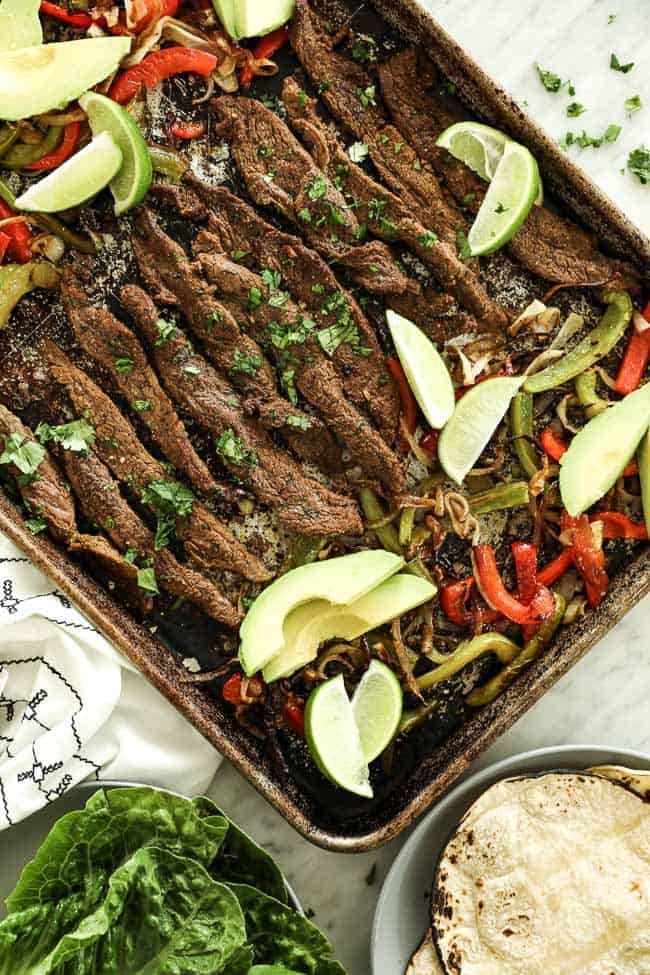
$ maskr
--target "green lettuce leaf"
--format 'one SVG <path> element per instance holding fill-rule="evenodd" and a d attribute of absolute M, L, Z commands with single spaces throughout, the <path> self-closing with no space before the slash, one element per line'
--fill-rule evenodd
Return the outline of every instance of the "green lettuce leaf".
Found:
<path fill-rule="evenodd" d="M 231 821 L 228 832 L 210 871 L 215 878 L 223 882 L 247 884 L 260 890 L 285 904 L 289 901 L 284 879 L 282 873 L 272 857 Z M 194 807 L 204 816 L 226 816 L 211 800 L 203 797 L 192 799 Z"/>
<path fill-rule="evenodd" d="M 154 847 L 140 849 L 111 876 L 106 896 L 100 906 L 64 935 L 43 955 L 43 937 L 35 923 L 39 909 L 43 920 L 47 917 L 44 907 L 10 915 L 0 927 L 0 972 L 4 975 L 62 975 L 63 971 L 83 975 L 210 975 L 222 972 L 229 958 L 246 943 L 245 920 L 236 896 L 228 887 L 213 880 L 203 866 L 192 860 Z"/>
<path fill-rule="evenodd" d="M 96 792 L 83 810 L 66 815 L 54 826 L 32 860 L 24 869 L 16 887 L 7 900 L 7 908 L 10 913 L 75 895 L 81 897 L 88 910 L 92 910 L 105 893 L 110 875 L 138 849 L 154 845 L 192 858 L 208 867 L 216 856 L 228 832 L 228 821 L 217 812 L 200 809 L 184 798 L 146 788 L 126 788 Z"/>
<path fill-rule="evenodd" d="M 229 884 L 230 888 L 236 896 L 245 917 L 248 945 L 253 948 L 255 965 L 269 965 L 305 975 L 345 975 L 345 970 L 332 956 L 333 948 L 325 936 L 307 919 L 284 904 L 254 888 L 243 884 Z M 231 975 L 240 975 L 236 969 Z"/>

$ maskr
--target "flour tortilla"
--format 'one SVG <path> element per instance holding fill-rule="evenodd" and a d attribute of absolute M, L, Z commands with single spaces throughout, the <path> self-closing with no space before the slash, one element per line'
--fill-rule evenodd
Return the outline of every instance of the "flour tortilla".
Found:
<path fill-rule="evenodd" d="M 618 782 L 590 773 L 556 772 L 533 777 L 506 780 L 493 786 L 471 807 L 440 857 L 433 892 L 433 936 L 445 975 L 650 975 L 650 804 Z"/>
<path fill-rule="evenodd" d="M 421 944 L 412 957 L 406 970 L 405 975 L 443 975 L 442 971 L 435 947 L 432 940 L 432 933 L 430 929 Z"/>

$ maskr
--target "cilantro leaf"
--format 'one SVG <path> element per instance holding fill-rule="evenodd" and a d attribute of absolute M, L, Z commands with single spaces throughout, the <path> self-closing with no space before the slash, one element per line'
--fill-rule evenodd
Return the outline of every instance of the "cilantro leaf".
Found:
<path fill-rule="evenodd" d="M 52 426 L 46 423 L 40 423 L 34 432 L 42 445 L 52 440 L 67 450 L 86 453 L 95 444 L 95 428 L 82 417 L 69 423 Z"/>
<path fill-rule="evenodd" d="M 363 142 L 359 141 L 350 145 L 348 149 L 348 154 L 351 161 L 358 164 L 363 162 L 367 157 L 369 152 L 368 145 Z"/>
<path fill-rule="evenodd" d="M 634 67 L 635 62 L 631 62 L 624 64 L 622 64 L 616 54 L 612 52 L 610 59 L 610 69 L 626 74 L 630 72 Z"/>
<path fill-rule="evenodd" d="M 13 464 L 23 475 L 34 476 L 45 457 L 45 451 L 41 444 L 34 441 L 28 441 L 26 437 L 19 433 L 12 433 L 6 439 L 3 453 L 0 456 L 0 464 L 4 465 Z"/>
<path fill-rule="evenodd" d="M 631 152 L 628 157 L 627 167 L 630 172 L 638 177 L 642 184 L 646 184 L 650 183 L 650 150 L 645 145 L 641 145 Z"/>
<path fill-rule="evenodd" d="M 558 75 L 552 71 L 543 69 L 540 64 L 536 64 L 536 67 L 540 80 L 547 91 L 554 92 L 558 92 L 563 87 L 564 83 Z"/>

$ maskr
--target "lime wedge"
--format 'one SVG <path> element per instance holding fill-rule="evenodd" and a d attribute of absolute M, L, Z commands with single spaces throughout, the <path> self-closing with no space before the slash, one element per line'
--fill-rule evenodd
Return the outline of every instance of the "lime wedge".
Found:
<path fill-rule="evenodd" d="M 460 484 L 475 464 L 508 410 L 511 400 L 523 383 L 525 377 L 497 377 L 480 383 L 470 389 L 459 401 L 451 418 L 441 434 L 438 445 L 439 460 L 444 470 L 451 479 Z"/>
<path fill-rule="evenodd" d="M 507 143 L 511 141 L 503 132 L 489 126 L 473 121 L 463 121 L 448 127 L 438 138 L 437 145 L 446 149 L 456 158 L 463 162 L 483 179 L 489 182 L 493 179 Z"/>
<path fill-rule="evenodd" d="M 353 710 L 344 683 L 343 676 L 339 675 L 323 684 L 312 693 L 308 701 L 305 714 L 305 733 L 313 758 L 324 775 L 337 785 L 349 792 L 367 798 L 372 798 L 373 792 L 369 779 L 369 771 Z"/>
<path fill-rule="evenodd" d="M 359 683 L 352 700 L 352 707 L 361 740 L 363 752 L 368 763 L 374 761 L 388 746 L 395 736 L 401 719 L 403 707 L 403 697 L 401 685 L 391 669 L 379 661 L 373 660 Z"/>
<path fill-rule="evenodd" d="M 117 175 L 110 183 L 110 188 L 115 200 L 115 214 L 119 216 L 140 203 L 146 195 L 152 182 L 153 173 L 151 160 L 146 142 L 138 126 L 128 111 L 110 98 L 93 92 L 88 92 L 79 99 L 79 104 L 87 114 L 92 133 L 96 137 L 103 132 L 108 132 L 119 147 L 123 156 L 123 164 Z"/>
<path fill-rule="evenodd" d="M 122 165 L 122 152 L 109 134 L 105 132 L 91 142 L 46 177 L 30 187 L 25 193 L 16 200 L 16 208 L 20 210 L 48 213 L 56 213 L 84 203 L 106 187 Z"/>
<path fill-rule="evenodd" d="M 540 178 L 536 160 L 524 146 L 514 142 L 508 142 L 482 204 L 468 235 L 468 242 L 473 256 L 491 254 L 506 244 L 521 227 L 535 202 L 539 192 Z"/>
<path fill-rule="evenodd" d="M 452 415 L 455 399 L 452 381 L 446 366 L 433 344 L 427 337 L 414 323 L 391 310 L 387 310 L 387 320 L 399 359 L 418 403 L 429 424 L 436 429 L 441 429 Z"/>

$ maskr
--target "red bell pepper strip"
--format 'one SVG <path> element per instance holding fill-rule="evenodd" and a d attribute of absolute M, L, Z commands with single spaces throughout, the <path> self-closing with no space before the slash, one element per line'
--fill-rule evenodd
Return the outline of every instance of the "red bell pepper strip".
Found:
<path fill-rule="evenodd" d="M 408 431 L 412 434 L 414 433 L 417 425 L 417 402 L 408 382 L 402 367 L 398 360 L 389 357 L 386 361 L 389 369 L 397 385 L 401 404 L 404 422 Z M 404 450 L 408 450 L 410 445 L 401 437 L 401 445 Z"/>
<path fill-rule="evenodd" d="M 41 0 L 40 8 L 40 12 L 54 18 L 63 23 L 79 28 L 86 29 L 92 25 L 93 19 L 90 15 L 83 13 L 70 13 L 58 4 L 45 0 Z"/>
<path fill-rule="evenodd" d="M 150 53 L 138 64 L 126 70 L 113 84 L 109 92 L 110 97 L 121 104 L 127 104 L 138 92 L 143 84 L 147 88 L 154 87 L 164 80 L 181 73 L 192 72 L 206 77 L 212 74 L 218 63 L 217 57 L 207 52 L 181 46 L 174 46 Z"/>
<path fill-rule="evenodd" d="M 435 430 L 431 430 L 422 436 L 419 442 L 420 447 L 421 447 L 433 456 L 437 456 L 437 452 L 439 436 L 439 431 Z"/>
<path fill-rule="evenodd" d="M 5 223 L 1 229 L 4 234 L 10 238 L 8 249 L 9 256 L 20 263 L 26 263 L 32 259 L 31 244 L 33 236 L 26 222 Z M 0 199 L 0 220 L 8 220 L 15 215 L 13 211 L 4 200 Z"/>
<path fill-rule="evenodd" d="M 584 582 L 587 598 L 591 607 L 597 607 L 607 592 L 609 581 L 605 565 L 605 557 L 602 549 L 597 546 L 588 517 L 583 514 L 576 518 L 563 511 L 561 518 L 562 531 L 572 531 L 572 543 L 573 561 Z"/>
<path fill-rule="evenodd" d="M 474 577 L 469 578 L 444 586 L 440 592 L 440 602 L 443 612 L 450 621 L 461 627 L 472 626 L 472 615 L 467 604 L 475 583 Z"/>
<path fill-rule="evenodd" d="M 532 543 L 515 542 L 512 546 L 512 550 L 517 578 L 519 600 L 525 605 L 530 605 L 538 589 L 537 568 L 537 549 Z"/>
<path fill-rule="evenodd" d="M 544 586 L 548 587 L 556 581 L 570 568 L 573 563 L 573 555 L 571 547 L 567 547 L 554 559 L 538 572 L 537 577 L 538 583 Z"/>
<path fill-rule="evenodd" d="M 288 28 L 284 26 L 260 38 L 253 49 L 253 55 L 256 60 L 260 60 L 272 57 L 279 50 L 287 44 L 289 39 L 289 33 Z M 250 65 L 246 64 L 241 68 L 239 81 L 241 89 L 247 89 L 250 85 L 254 76 L 253 71 Z"/>
<path fill-rule="evenodd" d="M 1 264 L 7 252 L 9 246 L 11 242 L 11 238 L 6 234 L 0 231 L 0 262 Z"/>
<path fill-rule="evenodd" d="M 483 544 L 473 547 L 473 558 L 480 589 L 488 605 L 514 622 L 524 625 L 538 623 L 551 616 L 556 605 L 554 595 L 544 587 L 539 587 L 530 605 L 526 606 L 508 592 L 499 573 L 494 552 L 491 546 Z"/>
<path fill-rule="evenodd" d="M 639 386 L 650 359 L 650 328 L 640 333 L 635 330 L 629 342 L 618 372 L 614 389 L 622 395 L 626 395 L 636 390 Z M 650 301 L 643 312 L 643 317 L 650 323 Z"/>
<path fill-rule="evenodd" d="M 177 138 L 185 140 L 190 140 L 198 137 L 204 134 L 205 128 L 202 122 L 192 122 L 180 120 L 176 120 L 170 127 L 170 134 Z"/>
<path fill-rule="evenodd" d="M 241 684 L 242 686 L 242 674 L 236 673 L 227 680 L 222 689 L 222 696 L 225 701 L 230 704 L 236 706 L 242 703 Z"/>
<path fill-rule="evenodd" d="M 305 734 L 305 711 L 304 706 L 296 703 L 287 703 L 284 708 L 283 714 L 286 722 L 297 734 L 304 738 Z"/>
<path fill-rule="evenodd" d="M 648 533 L 645 524 L 635 522 L 623 514 L 616 512 L 600 512 L 591 516 L 590 521 L 600 521 L 603 525 L 603 537 L 607 539 L 616 539 L 621 538 L 625 539 L 648 540 Z"/>
<path fill-rule="evenodd" d="M 78 145 L 81 131 L 81 124 L 79 121 L 70 123 L 66 126 L 63 139 L 60 146 L 56 151 L 41 158 L 32 163 L 26 164 L 23 169 L 33 171 L 41 171 L 55 169 L 68 159 L 73 153 Z"/>
<path fill-rule="evenodd" d="M 165 16 L 174 16 L 180 5 L 180 0 L 148 0 L 146 13 L 135 25 L 132 30 L 135 34 L 139 34 L 152 21 L 155 16 L 157 20 Z"/>
<path fill-rule="evenodd" d="M 568 448 L 563 439 L 549 426 L 541 433 L 540 441 L 543 449 L 554 461 L 559 461 Z"/>

